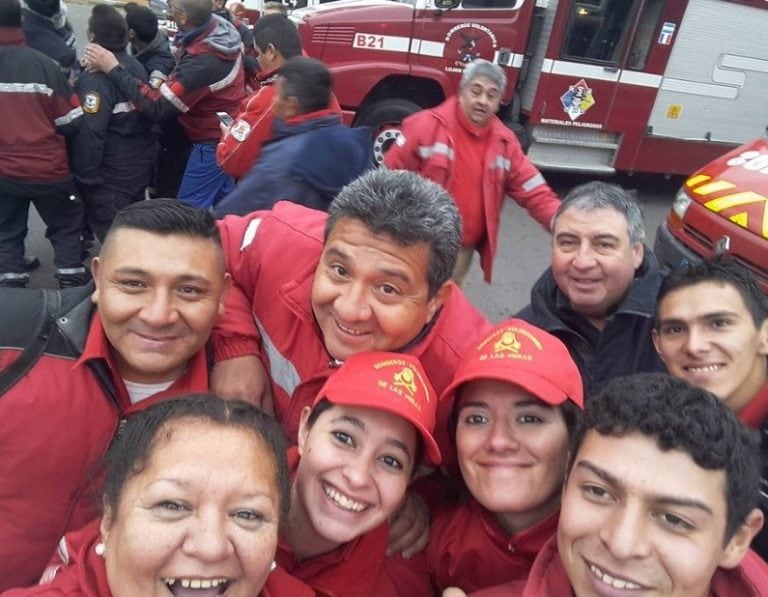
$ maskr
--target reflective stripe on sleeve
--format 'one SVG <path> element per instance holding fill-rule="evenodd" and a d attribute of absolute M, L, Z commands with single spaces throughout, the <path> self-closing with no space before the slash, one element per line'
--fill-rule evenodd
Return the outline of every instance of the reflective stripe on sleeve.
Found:
<path fill-rule="evenodd" d="M 166 83 L 163 83 L 160 87 L 160 91 L 164 98 L 166 99 L 180 111 L 180 112 L 185 113 L 189 111 L 189 107 L 174 93 Z"/>
<path fill-rule="evenodd" d="M 83 115 L 82 107 L 78 106 L 79 107 L 74 108 L 64 115 L 55 119 L 53 123 L 57 126 L 60 126 L 68 124 Z"/>
<path fill-rule="evenodd" d="M 546 182 L 542 174 L 538 173 L 527 181 L 523 183 L 523 191 L 531 191 L 538 187 L 542 185 Z"/>
<path fill-rule="evenodd" d="M 418 149 L 419 156 L 423 159 L 427 159 L 433 155 L 446 155 L 450 160 L 454 159 L 454 150 L 444 143 L 436 143 L 431 146 L 420 146 Z"/>

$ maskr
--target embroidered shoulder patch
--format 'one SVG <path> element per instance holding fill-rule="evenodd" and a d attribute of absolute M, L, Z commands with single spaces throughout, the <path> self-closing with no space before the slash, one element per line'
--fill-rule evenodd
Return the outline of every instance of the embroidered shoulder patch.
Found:
<path fill-rule="evenodd" d="M 101 104 L 101 97 L 98 93 L 94 92 L 88 92 L 84 97 L 82 107 L 83 111 L 89 114 L 94 114 L 98 112 L 100 108 Z"/>

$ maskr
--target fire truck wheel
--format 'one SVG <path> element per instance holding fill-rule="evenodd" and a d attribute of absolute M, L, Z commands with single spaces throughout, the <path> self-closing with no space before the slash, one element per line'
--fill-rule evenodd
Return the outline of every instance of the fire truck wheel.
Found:
<path fill-rule="evenodd" d="M 359 117 L 355 124 L 359 126 L 368 126 L 372 128 L 373 144 L 373 158 L 374 165 L 379 165 L 383 160 L 384 153 L 400 134 L 399 125 L 404 118 L 422 109 L 419 105 L 407 100 L 399 99 L 388 99 L 378 101 L 369 106 Z"/>

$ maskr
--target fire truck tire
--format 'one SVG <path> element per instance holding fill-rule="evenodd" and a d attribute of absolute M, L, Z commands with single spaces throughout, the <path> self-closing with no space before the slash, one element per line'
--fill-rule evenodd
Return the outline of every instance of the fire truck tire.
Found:
<path fill-rule="evenodd" d="M 422 109 L 418 104 L 407 100 L 399 99 L 387 99 L 378 101 L 369 106 L 359 117 L 355 124 L 359 126 L 368 126 L 372 128 L 373 146 L 373 154 L 372 159 L 375 165 L 379 165 L 383 160 L 384 153 L 400 134 L 399 126 L 404 118 Z"/>

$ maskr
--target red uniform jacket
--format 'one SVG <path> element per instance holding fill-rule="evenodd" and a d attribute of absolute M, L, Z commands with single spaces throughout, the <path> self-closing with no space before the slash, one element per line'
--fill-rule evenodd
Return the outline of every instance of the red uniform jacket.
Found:
<path fill-rule="evenodd" d="M 131 404 L 96 312 L 87 324 L 92 306 L 87 298 L 78 308 L 88 309 L 83 317 L 86 321 L 77 333 L 87 334 L 82 355 L 75 351 L 68 355 L 44 354 L 24 377 L 0 398 L 0 546 L 0 590 L 29 585 L 37 581 L 63 535 L 80 528 L 99 514 L 100 506 L 102 460 L 122 418 L 170 396 L 208 390 L 208 372 L 205 351 L 201 350 L 190 361 L 186 373 L 169 388 L 135 405 Z M 92 365 L 98 365 L 114 386 L 115 396 L 109 395 L 97 378 Z M 19 356 L 19 349 L 2 349 L 0 353 L 0 371 Z M 80 315 L 67 314 L 70 323 Z"/>
<path fill-rule="evenodd" d="M 478 246 L 481 256 L 481 265 L 487 282 L 491 281 L 492 267 L 497 245 L 502 203 L 505 195 L 509 195 L 546 229 L 550 229 L 552 219 L 560 203 L 558 197 L 547 184 L 541 174 L 524 154 L 515 134 L 494 116 L 489 125 L 492 129 L 488 141 L 483 180 L 478 182 L 482 188 L 486 236 Z M 405 119 L 401 130 L 402 134 L 385 155 L 384 164 L 391 169 L 402 169 L 414 171 L 446 188 L 453 174 L 453 169 L 462 166 L 454 163 L 452 132 L 456 127 L 462 126 L 457 119 L 457 99 L 453 96 L 435 108 L 419 112 Z"/>
<path fill-rule="evenodd" d="M 553 537 L 543 548 L 535 562 L 527 582 L 511 583 L 472 593 L 472 597 L 571 597 L 573 592 L 558 552 L 556 537 Z M 734 569 L 717 569 L 712 579 L 710 590 L 710 597 L 768 597 L 768 565 L 756 554 L 750 550 L 740 566 Z"/>
<path fill-rule="evenodd" d="M 559 516 L 554 514 L 530 528 L 510 537 L 493 515 L 475 500 L 471 498 L 468 502 L 458 504 L 443 510 L 436 515 L 431 526 L 430 541 L 427 551 L 427 560 L 435 587 L 441 591 L 448 587 L 459 587 L 467 592 L 527 578 L 534 561 L 542 547 L 555 533 Z"/>
<path fill-rule="evenodd" d="M 78 98 L 70 86 L 59 65 L 39 52 L 27 47 L 21 28 L 0 27 L 0 114 L 5 115 L 0 136 L 0 177 L 22 182 L 41 183 L 55 183 L 70 179 L 65 136 L 73 136 L 80 124 L 83 115 Z"/>
<path fill-rule="evenodd" d="M 96 554 L 94 549 L 100 538 L 100 519 L 96 519 L 78 531 L 68 534 L 61 540 L 56 554 L 43 575 L 40 585 L 24 589 L 15 589 L 4 593 L 2 597 L 111 597 L 104 558 Z M 264 597 L 312 597 L 316 594 L 305 584 L 289 575 L 278 567 L 271 572 L 259 596 Z"/>
<path fill-rule="evenodd" d="M 192 143 L 217 142 L 221 135 L 217 112 L 222 111 L 232 115 L 236 113 L 245 94 L 245 87 L 240 35 L 233 25 L 214 14 L 208 24 L 193 31 L 177 35 L 173 44 L 177 47 L 177 65 L 159 89 L 154 89 L 134 77 L 124 69 L 118 67 L 109 72 L 108 76 L 115 82 L 123 94 L 138 105 L 141 111 L 150 115 L 155 120 L 166 120 L 177 117 L 187 136 Z"/>
<path fill-rule="evenodd" d="M 287 202 L 278 202 L 271 211 L 255 212 L 244 217 L 230 216 L 221 221 L 220 228 L 228 268 L 234 283 L 227 297 L 227 313 L 218 320 L 212 336 L 216 361 L 248 354 L 258 354 L 270 377 L 275 413 L 290 441 L 295 443 L 302 409 L 311 404 L 322 384 L 336 366 L 327 352 L 313 313 L 310 299 L 313 277 L 323 248 L 323 231 L 327 214 Z M 432 324 L 419 339 L 404 350 L 419 358 L 436 392 L 441 393 L 450 382 L 463 352 L 490 324 L 469 302 L 455 285 Z M 439 407 L 436 434 L 444 459 L 449 461 L 455 449 L 448 437 L 447 420 L 453 406 L 444 403 Z"/>

